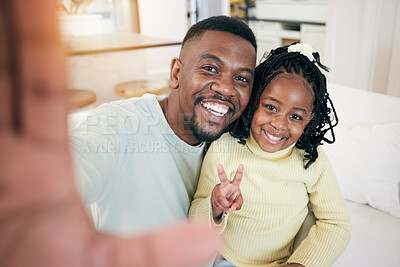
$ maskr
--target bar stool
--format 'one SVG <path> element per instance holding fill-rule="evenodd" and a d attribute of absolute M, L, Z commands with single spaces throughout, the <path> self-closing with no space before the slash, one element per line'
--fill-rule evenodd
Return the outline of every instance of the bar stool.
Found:
<path fill-rule="evenodd" d="M 68 103 L 70 110 L 72 110 L 88 106 L 96 101 L 96 95 L 93 91 L 80 89 L 68 89 Z"/>
<path fill-rule="evenodd" d="M 167 80 L 134 80 L 136 81 L 131 81 L 120 83 L 115 86 L 115 93 L 116 95 L 124 98 L 139 97 L 145 94 L 145 93 L 149 93 L 157 95 L 163 95 L 168 94 L 169 90 L 169 84 Z"/>

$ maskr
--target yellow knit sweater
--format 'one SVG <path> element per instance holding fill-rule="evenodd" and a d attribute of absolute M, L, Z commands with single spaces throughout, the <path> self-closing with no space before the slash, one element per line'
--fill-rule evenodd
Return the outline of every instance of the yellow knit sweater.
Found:
<path fill-rule="evenodd" d="M 205 157 L 197 190 L 189 213 L 191 220 L 206 220 L 212 223 L 210 197 L 214 186 L 220 182 L 217 174 L 216 165 L 222 163 L 227 175 L 232 180 L 240 162 L 244 165 L 244 174 L 240 187 L 244 202 L 241 210 L 232 212 L 225 216 L 219 230 L 224 234 L 225 243 L 220 252 L 225 259 L 237 266 L 281 266 L 290 263 L 300 263 L 307 267 L 315 267 L 330 266 L 344 250 L 350 238 L 351 227 L 348 213 L 339 187 L 328 159 L 321 149 L 318 149 L 319 157 L 306 171 L 303 166 L 303 160 L 304 152 L 292 146 L 284 150 L 273 153 L 264 152 L 258 145 L 251 135 L 247 140 L 246 145 L 238 144 L 237 140 L 229 134 L 225 134 L 217 141 L 212 144 Z M 304 220 L 308 210 L 306 205 L 310 201 L 317 220 L 307 236 L 296 250 L 292 253 L 293 241 Z"/>

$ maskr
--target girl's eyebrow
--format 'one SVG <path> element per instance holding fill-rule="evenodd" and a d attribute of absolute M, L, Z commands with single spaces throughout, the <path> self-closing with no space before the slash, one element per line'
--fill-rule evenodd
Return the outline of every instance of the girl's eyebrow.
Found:
<path fill-rule="evenodd" d="M 264 98 L 263 99 L 263 100 L 266 99 L 270 100 L 279 104 L 280 104 L 282 103 L 278 100 L 272 97 L 268 96 Z M 294 109 L 299 111 L 301 112 L 305 112 L 303 113 L 308 114 L 308 112 L 303 108 L 298 107 L 294 107 Z"/>
<path fill-rule="evenodd" d="M 280 104 L 282 103 L 278 100 L 272 97 L 268 96 L 267 96 L 263 98 L 263 100 L 266 99 L 276 102 L 279 104 Z"/>
<path fill-rule="evenodd" d="M 303 113 L 308 114 L 308 112 L 304 109 L 299 107 L 295 107 L 294 109 L 300 111 L 301 112 L 305 112 Z"/>

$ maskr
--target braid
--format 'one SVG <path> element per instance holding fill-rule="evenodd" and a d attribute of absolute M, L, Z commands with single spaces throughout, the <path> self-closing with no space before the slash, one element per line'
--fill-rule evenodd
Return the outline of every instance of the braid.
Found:
<path fill-rule="evenodd" d="M 330 144 L 335 142 L 335 137 L 333 129 L 338 123 L 338 118 L 335 109 L 327 91 L 327 83 L 325 75 L 321 73 L 320 68 L 328 72 L 328 68 L 320 63 L 319 53 L 313 52 L 314 62 L 310 61 L 309 58 L 297 52 L 288 52 L 288 46 L 283 46 L 271 51 L 268 55 L 264 55 L 265 60 L 256 67 L 255 72 L 255 78 L 253 88 L 248 105 L 242 114 L 235 122 L 230 125 L 229 130 L 230 134 L 239 139 L 239 143 L 244 144 L 246 143 L 245 139 L 249 137 L 250 133 L 251 121 L 254 113 L 259 106 L 261 94 L 271 81 L 277 76 L 283 73 L 290 73 L 298 75 L 304 78 L 309 84 L 314 92 L 313 117 L 307 125 L 296 144 L 296 147 L 305 151 L 305 166 L 306 170 L 318 157 L 317 147 L 324 141 Z M 332 139 L 330 140 L 323 136 L 330 130 Z"/>

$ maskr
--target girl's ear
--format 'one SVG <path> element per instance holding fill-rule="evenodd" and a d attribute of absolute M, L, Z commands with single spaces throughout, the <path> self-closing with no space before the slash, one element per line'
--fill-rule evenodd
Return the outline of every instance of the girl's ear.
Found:
<path fill-rule="evenodd" d="M 177 89 L 179 86 L 179 78 L 182 66 L 182 63 L 178 58 L 174 57 L 171 62 L 170 73 L 170 88 L 173 89 Z"/>

